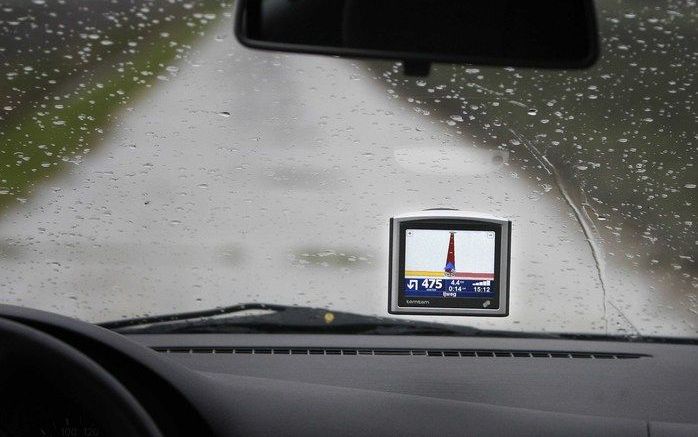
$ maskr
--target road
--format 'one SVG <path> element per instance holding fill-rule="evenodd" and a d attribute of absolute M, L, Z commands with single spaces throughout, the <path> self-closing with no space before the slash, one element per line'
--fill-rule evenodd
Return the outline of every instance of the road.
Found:
<path fill-rule="evenodd" d="M 102 144 L 96 145 L 84 160 L 41 186 L 27 202 L 0 215 L 0 273 L 3 302 L 45 309 L 93 321 L 197 309 L 252 301 L 316 306 L 387 317 L 388 218 L 396 214 L 435 207 L 451 207 L 485 212 L 513 219 L 511 316 L 499 319 L 446 317 L 437 320 L 486 328 L 532 331 L 696 335 L 696 308 L 676 308 L 670 295 L 629 265 L 595 260 L 580 222 L 557 187 L 534 184 L 509 162 L 508 153 L 483 147 L 455 133 L 451 127 L 414 110 L 412 106 L 388 92 L 379 75 L 352 61 L 318 57 L 253 52 L 239 46 L 232 36 L 230 18 L 225 18 L 168 77 L 119 115 Z"/>

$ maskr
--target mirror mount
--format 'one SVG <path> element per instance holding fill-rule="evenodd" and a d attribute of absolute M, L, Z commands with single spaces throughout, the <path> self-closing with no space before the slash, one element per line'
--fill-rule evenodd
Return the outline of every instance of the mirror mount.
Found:
<path fill-rule="evenodd" d="M 418 61 L 405 60 L 403 63 L 403 72 L 405 76 L 416 77 L 425 77 L 429 75 L 431 68 L 431 62 L 425 61 Z"/>

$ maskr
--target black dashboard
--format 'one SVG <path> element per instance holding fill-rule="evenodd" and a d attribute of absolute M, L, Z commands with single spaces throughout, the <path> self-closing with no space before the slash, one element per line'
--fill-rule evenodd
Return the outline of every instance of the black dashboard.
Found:
<path fill-rule="evenodd" d="M 123 336 L 102 328 L 49 313 L 0 305 L 0 318 L 33 328 L 73 348 L 96 363 L 127 390 L 157 426 L 157 435 L 175 436 L 290 435 L 564 435 L 665 436 L 698 435 L 698 349 L 696 345 L 599 341 L 413 336 L 388 336 L 225 334 L 168 334 Z M 29 435 L 113 436 L 100 421 L 101 404 L 84 402 L 69 390 L 52 388 L 52 378 L 19 368 L 0 377 L 0 436 Z M 0 338 L 0 357 L 7 352 Z"/>

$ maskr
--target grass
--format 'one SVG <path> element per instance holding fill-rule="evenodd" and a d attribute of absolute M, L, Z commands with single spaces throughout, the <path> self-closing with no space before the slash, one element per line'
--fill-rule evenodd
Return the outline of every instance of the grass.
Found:
<path fill-rule="evenodd" d="M 101 37 L 111 42 L 109 51 L 102 49 L 90 54 L 90 63 L 80 66 L 81 74 L 70 74 L 70 68 L 58 68 L 65 53 L 61 52 L 53 53 L 41 62 L 41 71 L 55 71 L 51 76 L 53 85 L 49 92 L 29 79 L 16 80 L 2 89 L 26 90 L 16 111 L 5 117 L 0 132 L 0 212 L 30 196 L 37 184 L 46 180 L 63 169 L 68 163 L 80 160 L 93 148 L 98 147 L 106 129 L 118 116 L 119 111 L 157 81 L 157 76 L 170 64 L 186 56 L 188 45 L 202 35 L 204 30 L 216 20 L 209 14 L 219 14 L 226 5 L 212 1 L 205 1 L 197 4 L 190 14 L 172 19 L 172 14 L 163 14 L 167 19 L 160 19 L 146 30 L 117 28 Z M 27 56 L 21 56 L 9 65 L 25 64 Z M 137 50 L 130 46 L 137 40 Z"/>

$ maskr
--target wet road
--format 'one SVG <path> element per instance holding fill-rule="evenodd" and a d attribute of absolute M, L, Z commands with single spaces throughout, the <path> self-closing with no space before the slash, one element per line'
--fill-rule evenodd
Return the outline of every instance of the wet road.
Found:
<path fill-rule="evenodd" d="M 510 330 L 683 335 L 696 334 L 695 308 L 674 308 L 671 293 L 625 264 L 595 261 L 583 229 L 561 192 L 553 184 L 544 190 L 520 174 L 505 152 L 480 146 L 389 94 L 377 74 L 349 60 L 252 52 L 240 47 L 232 37 L 229 17 L 202 39 L 184 63 L 119 116 L 104 143 L 95 147 L 84 160 L 42 186 L 27 202 L 0 215 L 0 240 L 7 255 L 0 262 L 0 285 L 4 289 L 3 302 L 46 309 L 94 321 L 205 308 L 251 301 L 315 306 L 387 317 L 388 218 L 395 214 L 440 206 L 485 212 L 513 219 L 511 315 L 504 319 L 440 318 L 443 322 Z"/>

